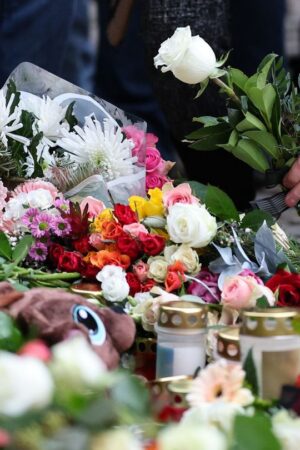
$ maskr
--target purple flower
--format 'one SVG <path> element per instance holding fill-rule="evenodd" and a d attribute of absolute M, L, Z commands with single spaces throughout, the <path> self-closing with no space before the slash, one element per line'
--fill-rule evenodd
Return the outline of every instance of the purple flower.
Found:
<path fill-rule="evenodd" d="M 70 201 L 66 200 L 62 198 L 60 198 L 55 200 L 54 205 L 55 207 L 65 213 L 69 213 L 70 209 Z"/>
<path fill-rule="evenodd" d="M 57 236 L 62 237 L 69 235 L 71 232 L 71 227 L 69 222 L 65 219 L 60 216 L 54 216 L 52 222 L 52 229 L 53 233 Z"/>
<path fill-rule="evenodd" d="M 30 226 L 30 228 L 31 232 L 34 237 L 40 238 L 44 236 L 48 236 L 51 230 L 53 218 L 49 215 L 45 213 L 41 213 L 34 217 L 34 218 Z"/>
<path fill-rule="evenodd" d="M 22 223 L 26 226 L 30 228 L 35 217 L 39 214 L 39 210 L 36 208 L 32 208 L 28 209 L 22 218 Z"/>
<path fill-rule="evenodd" d="M 202 269 L 199 274 L 195 277 L 199 282 L 194 281 L 189 285 L 187 290 L 188 294 L 195 295 L 201 297 L 205 302 L 210 303 L 219 303 L 221 295 L 220 291 L 218 287 L 218 279 L 219 275 L 211 273 L 208 269 Z"/>
<path fill-rule="evenodd" d="M 38 261 L 44 261 L 47 257 L 48 250 L 47 249 L 46 245 L 41 242 L 34 242 L 36 243 L 32 245 L 29 251 L 29 255 L 33 260 Z"/>

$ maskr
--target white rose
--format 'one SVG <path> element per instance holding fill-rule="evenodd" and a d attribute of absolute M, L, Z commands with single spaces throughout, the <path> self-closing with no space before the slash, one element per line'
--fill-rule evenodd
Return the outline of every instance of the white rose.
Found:
<path fill-rule="evenodd" d="M 158 256 L 159 257 L 150 257 L 147 263 L 149 264 L 148 277 L 153 279 L 157 282 L 159 283 L 163 283 L 166 277 L 168 268 L 168 264 L 166 260 L 162 257 Z"/>
<path fill-rule="evenodd" d="M 15 198 L 12 198 L 7 204 L 6 203 L 4 217 L 3 215 L 4 220 L 18 220 L 26 213 L 26 209 L 24 207 L 27 203 L 27 194 L 21 194 Z"/>
<path fill-rule="evenodd" d="M 200 271 L 201 267 L 199 262 L 199 258 L 197 252 L 190 247 L 190 246 L 186 244 L 182 244 L 181 246 L 170 246 L 165 248 L 165 256 L 168 262 L 173 263 L 177 261 L 182 262 L 185 266 L 188 273 L 192 274 L 196 274 Z"/>
<path fill-rule="evenodd" d="M 44 408 L 51 402 L 54 390 L 54 384 L 50 373 L 47 367 L 40 360 L 27 356 L 19 356 L 8 352 L 0 351 L 0 414 L 11 416 L 19 416 L 31 410 Z"/>
<path fill-rule="evenodd" d="M 27 194 L 27 201 L 30 207 L 33 208 L 37 208 L 46 209 L 50 208 L 53 204 L 53 198 L 51 194 L 48 190 L 44 189 L 37 189 L 32 191 Z"/>
<path fill-rule="evenodd" d="M 274 415 L 272 419 L 273 429 L 274 433 L 280 442 L 282 446 L 282 450 L 299 450 L 300 432 L 300 418 L 293 417 L 285 410 L 283 410 Z"/>
<path fill-rule="evenodd" d="M 116 276 L 107 279 L 103 282 L 101 287 L 102 289 L 102 293 L 104 297 L 107 301 L 114 302 L 120 302 L 124 300 L 129 294 L 130 289 L 125 277 L 121 278 Z"/>
<path fill-rule="evenodd" d="M 158 438 L 158 444 L 159 450 L 227 450 L 227 443 L 224 434 L 215 427 L 211 425 L 201 425 L 193 426 L 181 424 L 171 426 L 163 431 Z"/>
<path fill-rule="evenodd" d="M 50 367 L 57 384 L 64 389 L 66 386 L 71 390 L 75 392 L 81 392 L 88 388 L 95 389 L 100 385 L 102 375 L 106 370 L 106 366 L 99 357 L 92 349 L 86 339 L 82 336 L 77 336 L 61 342 L 52 347 L 53 357 Z"/>
<path fill-rule="evenodd" d="M 96 277 L 98 281 L 103 282 L 111 277 L 117 277 L 121 278 L 125 276 L 125 273 L 123 269 L 122 268 L 115 265 L 106 265 L 97 275 Z"/>
<path fill-rule="evenodd" d="M 183 243 L 195 248 L 199 248 L 207 246 L 215 236 L 217 231 L 217 223 L 215 218 L 209 213 L 204 205 L 175 203 L 176 204 L 169 208 L 169 213 L 167 217 L 167 231 L 172 241 L 176 243 Z"/>
<path fill-rule="evenodd" d="M 216 57 L 211 47 L 199 36 L 192 36 L 190 26 L 182 27 L 176 29 L 173 36 L 168 39 L 161 44 L 158 54 L 154 59 L 154 64 L 156 68 L 162 66 L 161 72 L 172 71 L 175 77 L 185 83 L 192 84 L 200 83 L 209 77 L 215 71 L 216 65 Z"/>

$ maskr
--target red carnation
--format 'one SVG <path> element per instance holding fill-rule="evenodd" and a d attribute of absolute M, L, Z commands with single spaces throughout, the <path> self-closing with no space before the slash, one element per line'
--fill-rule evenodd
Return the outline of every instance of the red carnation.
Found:
<path fill-rule="evenodd" d="M 140 292 L 141 292 L 141 284 L 138 278 L 133 273 L 129 272 L 126 275 L 126 279 L 128 284 L 130 288 L 130 295 L 133 296 L 137 293 Z"/>
<path fill-rule="evenodd" d="M 59 270 L 69 272 L 80 272 L 82 267 L 82 256 L 73 252 L 65 251 L 59 258 L 58 262 L 58 266 L 57 266 Z"/>
<path fill-rule="evenodd" d="M 89 243 L 89 236 L 84 236 L 81 238 L 73 241 L 73 245 L 74 249 L 83 255 L 86 255 L 92 248 Z"/>
<path fill-rule="evenodd" d="M 131 224 L 137 222 L 137 216 L 136 214 L 128 205 L 116 204 L 114 208 L 114 214 L 115 216 L 122 225 L 127 224 Z"/>
<path fill-rule="evenodd" d="M 140 233 L 139 237 L 142 244 L 143 251 L 148 255 L 151 256 L 155 256 L 161 253 L 163 250 L 165 246 L 165 239 L 162 237 L 158 235 L 152 234 Z"/>
<path fill-rule="evenodd" d="M 116 244 L 118 249 L 122 254 L 124 254 L 128 255 L 131 259 L 133 261 L 137 259 L 140 253 L 140 247 L 138 242 L 129 235 L 125 234 L 118 237 Z"/>
<path fill-rule="evenodd" d="M 59 244 L 54 243 L 50 245 L 49 250 L 49 257 L 52 262 L 56 265 L 57 265 L 60 256 L 64 254 L 65 251 L 63 246 Z"/>
<path fill-rule="evenodd" d="M 276 273 L 273 277 L 270 278 L 266 284 L 273 292 L 277 292 L 278 296 L 277 305 L 283 307 L 300 307 L 300 274 L 293 273 L 280 269 Z"/>

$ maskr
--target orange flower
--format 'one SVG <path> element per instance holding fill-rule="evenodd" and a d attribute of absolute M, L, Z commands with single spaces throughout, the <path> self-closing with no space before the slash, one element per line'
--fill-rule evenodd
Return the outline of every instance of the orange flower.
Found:
<path fill-rule="evenodd" d="M 120 264 L 119 264 L 122 268 L 126 270 L 130 265 L 131 264 L 131 260 L 129 256 L 124 254 L 121 254 L 120 257 Z"/>
<path fill-rule="evenodd" d="M 112 220 L 107 220 L 103 222 L 101 234 L 104 239 L 113 240 L 114 240 L 123 233 L 122 226 L 118 223 Z"/>
<path fill-rule="evenodd" d="M 117 251 L 102 250 L 98 252 L 92 252 L 88 255 L 90 255 L 88 262 L 89 262 L 93 265 L 101 269 L 105 266 L 110 264 L 122 267 L 122 268 L 127 269 L 130 265 L 131 263 L 130 256 L 121 254 Z"/>
<path fill-rule="evenodd" d="M 168 266 L 168 271 L 173 271 L 183 275 L 186 270 L 186 266 L 180 261 L 178 260 L 173 263 L 173 264 Z"/>
<path fill-rule="evenodd" d="M 165 281 L 165 287 L 167 292 L 171 292 L 175 290 L 180 288 L 182 284 L 183 279 L 180 273 L 173 271 L 168 271 Z"/>

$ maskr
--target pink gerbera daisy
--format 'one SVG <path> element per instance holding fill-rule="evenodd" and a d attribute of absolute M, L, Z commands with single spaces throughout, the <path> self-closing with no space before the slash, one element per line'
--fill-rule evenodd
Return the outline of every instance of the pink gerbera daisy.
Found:
<path fill-rule="evenodd" d="M 37 179 L 33 181 L 27 181 L 23 183 L 16 187 L 12 193 L 12 196 L 15 197 L 21 193 L 28 193 L 35 190 L 39 189 L 43 189 L 49 191 L 53 199 L 54 202 L 56 198 L 57 198 L 59 194 L 57 189 L 56 188 L 52 183 L 48 182 L 38 179 Z"/>
<path fill-rule="evenodd" d="M 52 224 L 53 218 L 49 215 L 45 213 L 39 213 L 39 214 L 35 216 L 31 224 L 30 225 L 30 230 L 33 236 L 39 238 L 49 235 L 52 227 Z"/>

